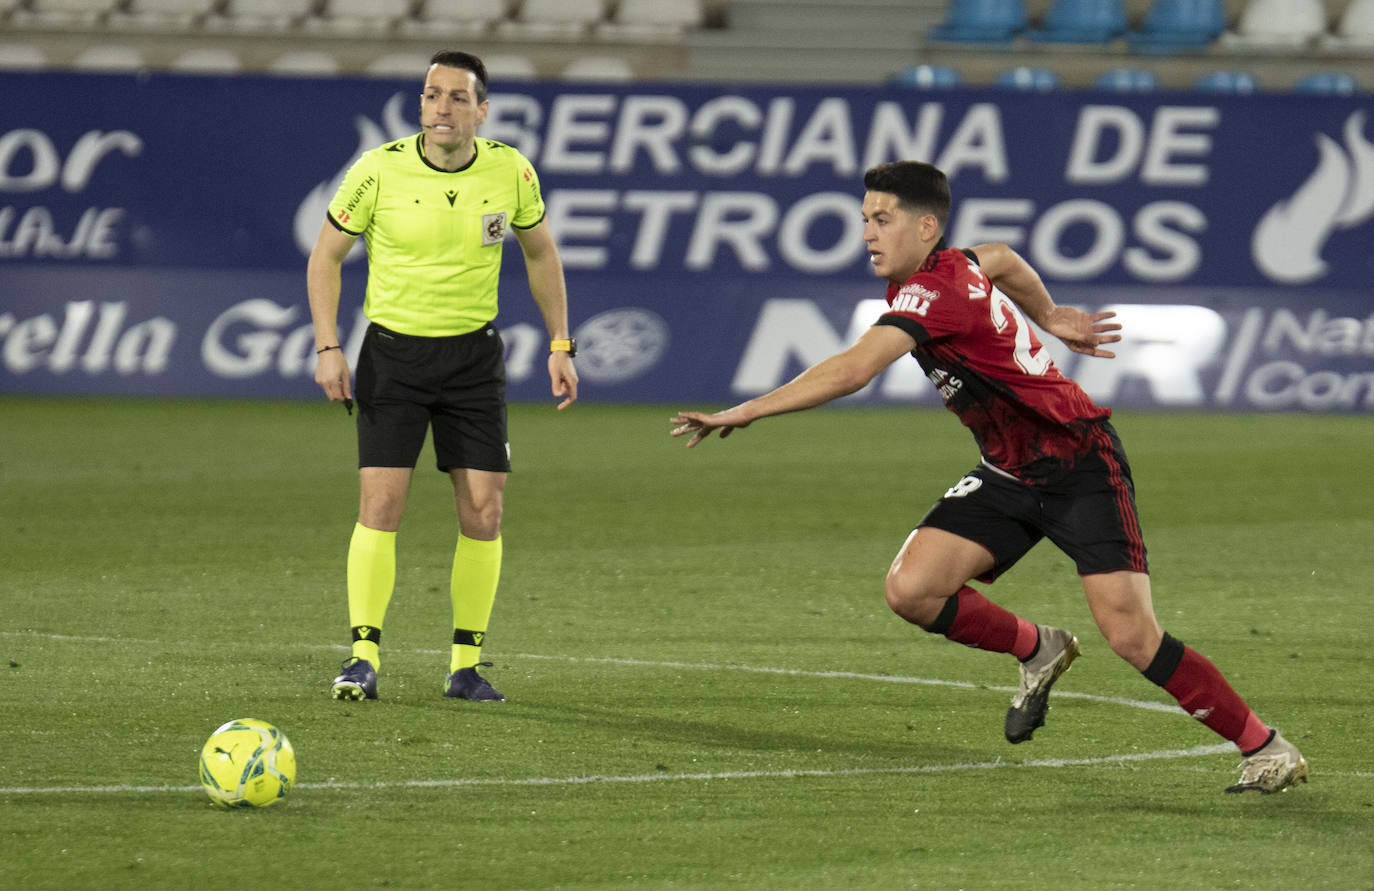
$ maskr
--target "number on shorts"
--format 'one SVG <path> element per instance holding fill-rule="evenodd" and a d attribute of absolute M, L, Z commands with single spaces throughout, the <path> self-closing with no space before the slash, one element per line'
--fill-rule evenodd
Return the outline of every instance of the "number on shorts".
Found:
<path fill-rule="evenodd" d="M 971 494 L 980 488 L 984 481 L 974 476 L 965 476 L 954 486 L 948 489 L 944 497 L 947 498 L 965 497 Z"/>

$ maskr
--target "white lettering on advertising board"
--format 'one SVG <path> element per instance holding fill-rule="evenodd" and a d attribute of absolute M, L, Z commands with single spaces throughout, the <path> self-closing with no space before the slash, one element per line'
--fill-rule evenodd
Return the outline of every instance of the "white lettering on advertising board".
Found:
<path fill-rule="evenodd" d="M 0 194 L 37 194 L 53 189 L 76 195 L 88 189 L 102 161 L 110 156 L 137 157 L 143 150 L 143 140 L 130 131 L 88 131 L 78 138 L 65 156 L 43 130 L 24 128 L 0 133 Z M 106 260 L 118 255 L 117 228 L 126 216 L 123 207 L 89 207 L 75 221 L 65 220 L 44 204 L 21 208 L 13 206 L 0 206 L 0 259 L 19 258 L 83 259 Z"/>

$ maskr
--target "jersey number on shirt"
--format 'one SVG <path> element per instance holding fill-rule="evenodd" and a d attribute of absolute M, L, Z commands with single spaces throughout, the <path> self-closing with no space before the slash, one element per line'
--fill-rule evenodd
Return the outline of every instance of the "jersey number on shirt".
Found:
<path fill-rule="evenodd" d="M 1043 375 L 1049 370 L 1051 359 L 1044 347 L 1032 352 L 1031 332 L 1028 323 L 1011 299 L 994 288 L 991 295 L 990 308 L 993 325 L 998 333 L 1003 333 L 1009 324 L 1013 327 L 1014 344 L 1013 358 L 1019 368 L 1029 375 Z"/>

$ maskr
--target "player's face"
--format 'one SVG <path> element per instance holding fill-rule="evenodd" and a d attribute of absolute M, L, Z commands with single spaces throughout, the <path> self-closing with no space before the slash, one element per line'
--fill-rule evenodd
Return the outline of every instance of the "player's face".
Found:
<path fill-rule="evenodd" d="M 876 274 L 892 282 L 902 284 L 919 270 L 936 238 L 934 234 L 939 228 L 933 215 L 914 216 L 901 208 L 897 197 L 891 193 L 870 191 L 865 196 L 862 207 L 864 222 L 864 241 L 870 256 L 870 261 Z"/>
<path fill-rule="evenodd" d="M 478 82 L 475 74 L 468 70 L 432 64 L 428 72 L 421 97 L 420 122 L 428 143 L 446 149 L 470 144 L 475 137 L 477 129 L 485 120 L 489 106 L 487 102 L 477 103 Z"/>

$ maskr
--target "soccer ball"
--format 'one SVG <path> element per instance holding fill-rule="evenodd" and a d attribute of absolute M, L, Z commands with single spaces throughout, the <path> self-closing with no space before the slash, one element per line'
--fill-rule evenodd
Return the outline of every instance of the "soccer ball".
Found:
<path fill-rule="evenodd" d="M 222 808 L 265 807 L 276 803 L 286 795 L 295 780 L 296 764 L 293 748 L 285 735 L 273 725 L 257 719 L 241 719 L 227 722 L 214 731 L 202 749 L 199 770 L 201 783 L 214 804 Z"/>

